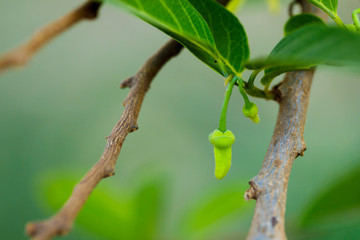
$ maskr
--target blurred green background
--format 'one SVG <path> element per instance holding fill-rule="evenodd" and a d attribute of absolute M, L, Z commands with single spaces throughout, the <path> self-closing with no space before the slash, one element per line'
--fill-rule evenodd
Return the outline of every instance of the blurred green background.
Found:
<path fill-rule="evenodd" d="M 116 166 L 116 175 L 102 181 L 85 206 L 74 226 L 73 232 L 63 239 L 244 239 L 249 228 L 255 203 L 245 202 L 242 197 L 248 182 L 259 170 L 273 131 L 277 113 L 277 103 L 254 99 L 259 108 L 261 121 L 257 126 L 241 115 L 242 100 L 239 94 L 233 94 L 228 111 L 228 126 L 238 138 L 233 147 L 233 164 L 228 176 L 220 181 L 214 178 L 213 150 L 207 139 L 208 134 L 216 128 L 224 91 L 222 78 L 185 50 L 177 58 L 170 61 L 155 79 L 145 99 L 138 122 L 140 129 L 127 137 Z M 123 111 L 122 103 L 129 90 L 118 89 L 121 80 L 134 74 L 149 56 L 167 41 L 168 37 L 151 26 L 112 6 L 104 6 L 97 21 L 81 23 L 57 38 L 36 55 L 26 67 L 9 71 L 0 76 L 0 229 L 1 239 L 25 239 L 24 226 L 27 221 L 47 218 L 59 208 L 71 192 L 73 186 L 99 158 L 105 145 L 107 136 Z M 286 226 L 289 239 L 360 239 L 360 150 L 359 71 L 323 66 L 317 70 L 312 91 L 305 132 L 308 149 L 303 157 L 295 161 L 289 183 Z M 0 0 L 0 52 L 6 52 L 26 40 L 35 30 L 78 6 L 82 1 L 35 0 L 31 1 Z M 282 37 L 282 26 L 287 18 L 287 4 L 284 0 L 280 14 L 269 14 L 265 1 L 248 1 L 237 14 L 247 31 L 253 57 L 267 54 Z M 349 23 L 352 9 L 360 7 L 360 0 L 341 0 L 338 14 Z"/>

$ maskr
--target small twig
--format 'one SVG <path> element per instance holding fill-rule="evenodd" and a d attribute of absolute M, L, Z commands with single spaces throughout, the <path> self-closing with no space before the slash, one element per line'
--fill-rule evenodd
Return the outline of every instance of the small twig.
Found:
<path fill-rule="evenodd" d="M 279 102 L 280 106 L 274 133 L 260 171 L 249 183 L 251 188 L 244 195 L 245 200 L 256 199 L 256 208 L 247 240 L 286 240 L 285 225 L 285 213 L 288 182 L 293 163 L 298 156 L 302 156 L 306 148 L 303 136 L 304 128 L 314 69 L 287 73 L 283 82 L 272 91 L 277 96 L 276 100 Z M 305 0 L 296 0 L 301 4 L 303 11 L 315 13 L 321 15 L 317 9 Z"/>
<path fill-rule="evenodd" d="M 165 45 L 147 61 L 139 71 L 133 78 L 132 82 L 132 86 L 128 95 L 124 102 L 125 108 L 119 121 L 117 122 L 109 136 L 103 153 L 99 160 L 75 187 L 71 196 L 57 214 L 47 220 L 27 224 L 26 229 L 27 234 L 38 240 L 45 240 L 50 239 L 58 235 L 63 235 L 69 232 L 76 217 L 91 193 L 100 181 L 104 178 L 114 175 L 115 168 L 114 167 L 124 141 L 126 137 L 129 133 L 138 129 L 137 120 L 142 102 L 152 80 L 158 72 L 169 59 L 177 55 L 183 47 L 175 40 L 171 40 Z"/>
<path fill-rule="evenodd" d="M 129 77 L 125 79 L 121 82 L 120 87 L 121 89 L 129 87 L 130 88 L 131 88 L 133 79 L 132 75 L 131 77 Z"/>
<path fill-rule="evenodd" d="M 37 51 L 54 38 L 63 32 L 82 20 L 89 20 L 94 19 L 98 16 L 98 11 L 101 5 L 101 2 L 90 1 L 86 1 L 83 5 L 57 20 L 47 25 L 36 32 L 26 43 L 15 49 L 7 53 L 0 57 L 0 73 L 7 69 L 17 66 L 21 66 L 26 64 Z"/>

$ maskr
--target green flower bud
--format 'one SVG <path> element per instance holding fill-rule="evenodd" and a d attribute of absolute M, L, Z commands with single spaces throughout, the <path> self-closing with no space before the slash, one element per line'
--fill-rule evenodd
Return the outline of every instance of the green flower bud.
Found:
<path fill-rule="evenodd" d="M 250 103 L 244 105 L 243 109 L 242 109 L 244 116 L 250 118 L 254 123 L 258 123 L 260 120 L 259 116 L 258 115 L 258 109 L 256 105 L 254 103 L 250 102 Z"/>
<path fill-rule="evenodd" d="M 221 179 L 225 177 L 230 168 L 231 164 L 231 154 L 232 152 L 231 147 L 232 145 L 235 141 L 235 137 L 233 133 L 229 130 L 226 130 L 224 133 L 218 130 L 214 130 L 211 134 L 210 132 L 209 139 L 210 143 L 214 146 L 215 164 L 215 176 L 217 179 Z"/>

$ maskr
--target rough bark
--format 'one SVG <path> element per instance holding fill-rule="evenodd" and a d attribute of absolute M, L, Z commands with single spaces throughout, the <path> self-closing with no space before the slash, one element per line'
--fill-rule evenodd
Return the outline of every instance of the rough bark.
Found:
<path fill-rule="evenodd" d="M 256 205 L 251 227 L 248 235 L 247 240 L 286 240 L 285 225 L 285 215 L 287 191 L 289 178 L 294 161 L 298 156 L 302 156 L 306 149 L 306 145 L 303 138 L 304 129 L 312 80 L 314 73 L 314 69 L 311 70 L 290 72 L 286 74 L 284 81 L 273 90 L 277 97 L 280 106 L 274 132 L 260 171 L 249 183 L 250 187 L 245 194 L 245 200 L 256 199 Z M 323 13 L 305 0 L 297 0 L 296 3 L 300 4 L 303 12 L 310 12 L 318 15 L 324 17 Z"/>

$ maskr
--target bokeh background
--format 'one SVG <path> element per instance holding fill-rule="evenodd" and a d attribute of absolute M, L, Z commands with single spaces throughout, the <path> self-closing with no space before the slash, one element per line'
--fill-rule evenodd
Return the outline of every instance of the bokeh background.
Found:
<path fill-rule="evenodd" d="M 177 239 L 244 239 L 249 228 L 255 203 L 245 202 L 242 197 L 248 182 L 259 170 L 273 131 L 277 113 L 277 103 L 254 99 L 259 108 L 261 121 L 257 126 L 241 115 L 242 100 L 238 93 L 233 94 L 228 111 L 228 126 L 237 137 L 233 150 L 233 164 L 228 176 L 220 181 L 214 178 L 213 150 L 207 139 L 208 134 L 217 127 L 219 114 L 224 92 L 223 79 L 185 50 L 176 58 L 170 61 L 155 79 L 145 99 L 138 122 L 140 129 L 127 137 L 116 166 L 116 175 L 102 181 L 85 206 L 74 226 L 73 232 L 63 239 Z M 70 194 L 74 185 L 99 158 L 105 145 L 107 136 L 123 111 L 122 103 L 129 89 L 119 90 L 121 80 L 134 74 L 149 56 L 167 41 L 168 37 L 156 29 L 120 9 L 105 5 L 96 21 L 81 23 L 57 38 L 37 54 L 26 67 L 6 72 L 0 76 L 0 239 L 25 239 L 24 226 L 27 221 L 46 218 L 55 212 Z M 360 126 L 359 96 L 360 82 L 359 71 L 340 67 L 321 66 L 316 73 L 311 96 L 305 132 L 308 149 L 303 157 L 295 161 L 289 184 L 286 223 L 289 239 L 360 239 Z M 0 0 L 0 53 L 5 52 L 25 41 L 35 30 L 81 4 L 80 0 L 66 1 L 44 0 L 22 1 Z M 248 33 L 252 57 L 266 55 L 282 37 L 282 27 L 287 18 L 287 1 L 283 1 L 279 14 L 270 14 L 264 0 L 252 0 L 247 2 L 237 14 Z M 360 7 L 360 0 L 341 0 L 338 14 L 347 22 L 351 22 L 351 10 Z"/>

